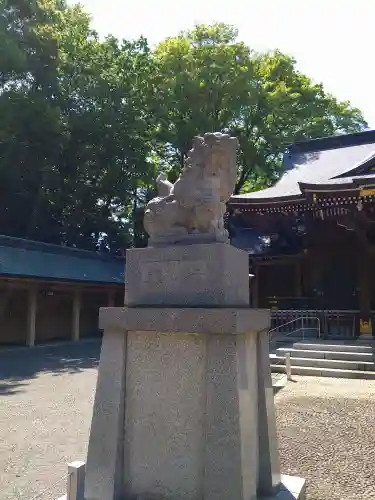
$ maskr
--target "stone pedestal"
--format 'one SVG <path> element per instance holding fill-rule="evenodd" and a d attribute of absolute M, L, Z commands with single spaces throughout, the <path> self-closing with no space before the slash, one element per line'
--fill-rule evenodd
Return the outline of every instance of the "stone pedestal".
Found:
<path fill-rule="evenodd" d="M 100 325 L 104 332 L 86 469 L 85 500 L 163 499 L 184 500 L 254 500 L 260 496 L 282 498 L 282 494 L 290 492 L 292 498 L 303 498 L 282 487 L 278 459 L 272 385 L 269 364 L 267 331 L 270 319 L 269 311 L 244 308 L 249 291 L 247 259 L 237 250 L 227 245 L 214 244 L 195 248 L 175 247 L 166 255 L 166 249 L 146 249 L 132 250 L 127 261 L 128 303 L 136 303 L 135 307 L 100 309 Z M 172 282 L 173 266 L 170 259 L 172 255 L 189 256 L 189 250 L 194 257 L 178 260 L 177 286 Z M 153 278 L 162 296 L 181 305 L 158 303 L 158 294 L 149 288 Z M 242 263 L 245 280 L 233 261 L 233 276 L 228 260 L 237 258 Z M 152 255 L 154 264 L 142 272 L 142 254 L 148 263 Z M 187 272 L 185 268 L 192 269 L 201 258 L 200 274 Z M 208 261 L 204 267 L 204 247 L 211 259 L 214 254 L 217 261 Z M 222 307 L 212 307 L 216 300 Z M 185 284 L 187 289 L 184 308 L 184 292 Z M 169 293 L 172 287 L 176 295 Z"/>
<path fill-rule="evenodd" d="M 126 277 L 128 285 L 126 289 L 125 302 L 128 307 L 149 306 L 226 307 L 234 306 L 236 307 L 249 306 L 249 287 L 248 254 L 227 244 L 202 244 L 186 246 L 173 246 L 162 248 L 129 249 L 126 253 Z"/>

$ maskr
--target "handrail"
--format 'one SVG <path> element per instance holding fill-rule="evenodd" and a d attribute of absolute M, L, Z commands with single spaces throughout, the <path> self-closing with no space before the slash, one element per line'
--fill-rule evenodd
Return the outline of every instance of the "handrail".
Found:
<path fill-rule="evenodd" d="M 313 316 L 303 316 L 295 319 L 282 324 L 268 331 L 269 337 L 269 343 L 271 343 L 273 337 L 275 332 L 288 325 L 290 325 L 299 321 L 301 322 L 301 327 L 295 329 L 288 332 L 281 332 L 284 338 L 292 335 L 301 330 L 302 332 L 302 340 L 304 340 L 305 336 L 304 334 L 307 329 L 317 329 L 317 338 L 320 339 L 321 335 L 321 325 L 320 318 Z M 307 327 L 307 328 L 303 325 L 305 320 L 313 320 L 317 322 L 317 328 Z"/>
<path fill-rule="evenodd" d="M 282 323 L 298 320 L 303 317 L 308 318 L 313 316 L 320 318 L 320 334 L 343 337 L 344 338 L 352 338 L 356 336 L 357 326 L 359 323 L 359 311 L 349 310 L 323 310 L 317 309 L 313 310 L 289 309 L 279 309 L 275 310 L 271 310 L 272 327 L 272 331 L 282 329 Z M 375 317 L 375 311 L 372 311 L 370 316 Z M 284 330 L 288 330 L 287 326 Z"/>
<path fill-rule="evenodd" d="M 288 322 L 282 324 L 268 331 L 271 333 L 276 330 L 280 328 L 293 323 L 299 321 L 306 319 L 308 319 L 317 320 L 319 325 L 319 332 L 320 330 L 320 320 L 318 317 L 310 316 L 302 316 L 298 318 L 296 318 Z"/>
<path fill-rule="evenodd" d="M 320 318 L 315 316 L 301 316 L 285 323 L 281 324 L 274 328 L 268 331 L 269 337 L 269 350 L 271 353 L 271 345 L 275 332 L 281 328 L 298 322 L 299 320 L 301 323 L 301 327 L 295 329 L 288 332 L 280 332 L 284 339 L 301 330 L 302 332 L 302 341 L 304 341 L 305 335 L 305 330 L 310 329 L 317 329 L 317 336 L 319 339 L 321 335 Z M 285 360 L 285 370 L 286 376 L 288 381 L 292 380 L 292 368 L 291 357 L 290 353 L 286 353 Z M 307 327 L 306 329 L 304 325 L 305 320 L 312 320 L 317 322 L 317 328 Z M 277 365 L 284 363 L 282 359 L 276 361 Z M 272 361 L 275 365 L 275 361 L 276 360 L 272 360 Z"/>

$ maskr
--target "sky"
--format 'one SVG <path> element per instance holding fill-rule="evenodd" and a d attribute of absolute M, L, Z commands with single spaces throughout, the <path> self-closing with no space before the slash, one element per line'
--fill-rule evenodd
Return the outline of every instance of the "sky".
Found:
<path fill-rule="evenodd" d="M 375 102 L 373 89 L 375 84 L 375 54 L 374 50 L 375 16 L 375 0 L 154 0 L 81 0 L 81 3 L 92 16 L 94 28 L 103 36 L 110 33 L 120 38 L 132 39 L 144 35 L 152 45 L 198 23 L 222 22 L 235 25 L 239 31 L 239 39 L 257 51 L 278 49 L 294 57 L 297 61 L 299 69 L 315 81 L 323 83 L 325 89 L 341 100 L 349 100 L 353 106 L 360 108 L 371 128 L 375 128 Z"/>

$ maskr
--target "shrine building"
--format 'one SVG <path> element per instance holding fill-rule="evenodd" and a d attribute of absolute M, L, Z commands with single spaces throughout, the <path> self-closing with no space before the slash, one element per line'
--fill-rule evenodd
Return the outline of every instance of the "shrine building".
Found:
<path fill-rule="evenodd" d="M 98 326 L 98 318 L 99 308 L 103 306 L 120 306 L 124 304 L 124 259 L 103 255 L 93 252 L 4 236 L 0 236 L 0 346 L 9 345 L 32 345 L 59 340 L 74 340 L 101 335 Z"/>
<path fill-rule="evenodd" d="M 234 246 L 245 250 L 249 253 L 250 271 L 254 276 L 250 281 L 252 307 L 271 308 L 274 322 L 286 322 L 303 316 L 320 318 L 322 333 L 330 338 L 355 337 L 362 333 L 371 333 L 374 325 L 375 307 L 375 130 L 337 136 L 295 143 L 289 147 L 284 156 L 282 177 L 273 186 L 260 191 L 232 196 L 228 204 L 231 241 Z"/>

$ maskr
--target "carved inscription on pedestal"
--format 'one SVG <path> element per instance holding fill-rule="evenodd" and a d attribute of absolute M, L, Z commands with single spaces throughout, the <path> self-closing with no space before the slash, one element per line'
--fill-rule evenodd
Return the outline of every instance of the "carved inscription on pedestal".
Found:
<path fill-rule="evenodd" d="M 178 293 L 183 286 L 185 290 L 190 288 L 190 284 L 193 286 L 207 278 L 207 264 L 201 261 L 172 260 L 163 262 L 157 261 L 144 262 L 141 272 L 143 284 L 153 290 L 162 288 L 168 290 L 168 293 Z"/>

